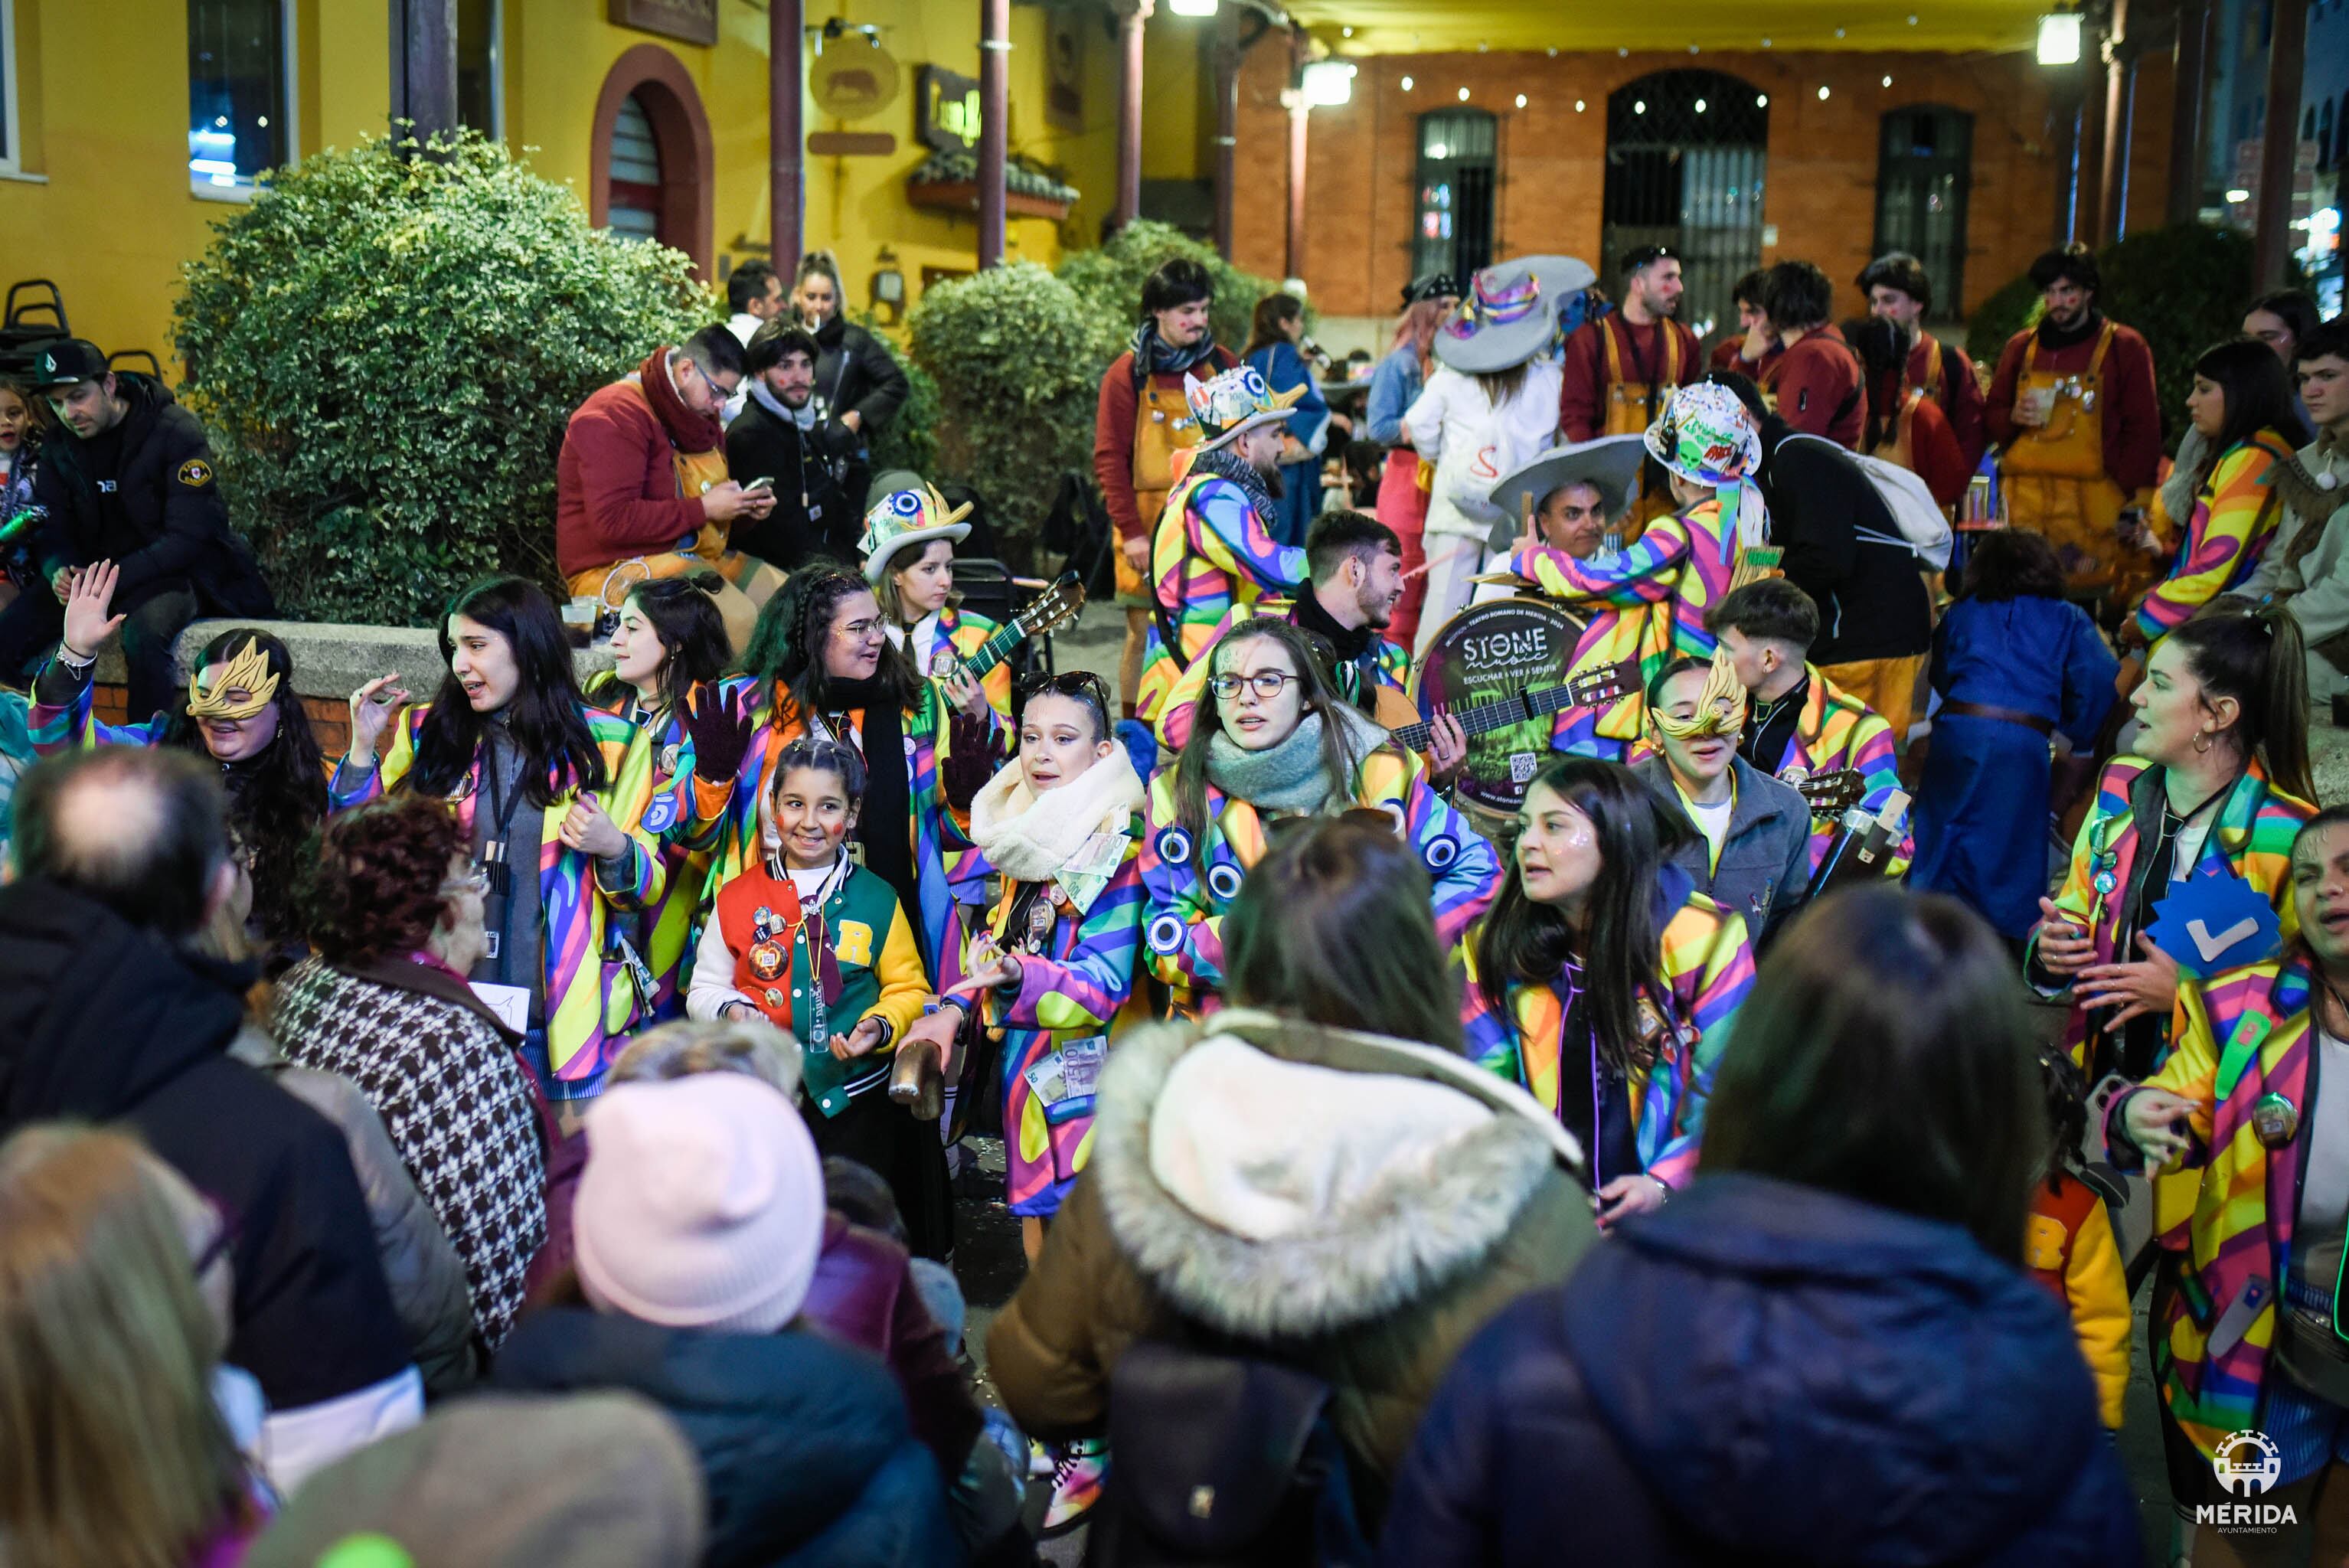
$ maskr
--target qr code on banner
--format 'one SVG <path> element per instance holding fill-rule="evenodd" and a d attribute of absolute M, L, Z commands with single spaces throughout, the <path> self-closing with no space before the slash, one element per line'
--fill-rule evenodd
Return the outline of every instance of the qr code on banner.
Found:
<path fill-rule="evenodd" d="M 1509 761 L 1510 779 L 1513 784 L 1522 785 L 1528 784 L 1535 777 L 1541 754 L 1531 752 L 1512 753 Z"/>

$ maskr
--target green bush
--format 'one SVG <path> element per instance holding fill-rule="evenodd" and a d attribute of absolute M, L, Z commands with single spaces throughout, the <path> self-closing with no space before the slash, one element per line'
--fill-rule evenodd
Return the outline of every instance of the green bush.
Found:
<path fill-rule="evenodd" d="M 222 484 L 235 524 L 254 543 L 286 614 L 316 620 L 429 625 L 454 588 L 483 572 L 512 569 L 552 583 L 556 460 L 569 415 L 588 394 L 719 314 L 682 253 L 593 231 L 575 194 L 512 160 L 502 145 L 468 131 L 419 149 L 387 138 L 347 150 L 329 150 L 277 173 L 223 224 L 203 257 L 186 265 L 174 318 L 178 348 L 191 373 L 184 395 L 215 434 Z"/>
<path fill-rule="evenodd" d="M 1247 345 L 1255 303 L 1278 284 L 1246 272 L 1221 258 L 1212 247 L 1193 239 L 1173 225 L 1144 220 L 1127 225 L 1100 248 L 1065 255 L 1056 273 L 1076 294 L 1093 325 L 1097 375 L 1125 346 L 1135 327 L 1143 284 L 1159 264 L 1181 255 L 1206 266 L 1216 285 L 1211 325 L 1216 342 L 1236 355 Z M 1315 315 L 1309 304 L 1308 326 L 1313 324 Z"/>
<path fill-rule="evenodd" d="M 938 397 L 936 468 L 917 469 L 935 479 L 959 480 L 981 492 L 994 516 L 1006 558 L 1016 565 L 1031 564 L 1039 531 L 1064 472 L 1089 467 L 1099 378 L 1105 366 L 1095 329 L 1072 289 L 1035 263 L 1015 262 L 928 288 L 908 318 L 913 358 L 935 378 Z"/>
<path fill-rule="evenodd" d="M 2097 304 L 2114 321 L 2133 327 L 2147 339 L 2154 359 L 2166 446 L 2173 451 L 2185 426 L 2184 404 L 2192 384 L 2192 365 L 2206 348 L 2239 335 L 2245 308 L 2257 293 L 2251 240 L 2239 232 L 2194 223 L 2132 234 L 2097 253 L 2103 284 Z M 2010 283 L 1984 301 L 1969 321 L 1968 341 L 1975 358 L 1995 364 L 1999 352 L 2013 333 L 2038 321 L 2041 295 L 2025 276 Z"/>

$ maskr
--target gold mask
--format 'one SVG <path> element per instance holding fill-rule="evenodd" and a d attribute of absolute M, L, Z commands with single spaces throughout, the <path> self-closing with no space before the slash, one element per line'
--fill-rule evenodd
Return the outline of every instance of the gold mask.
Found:
<path fill-rule="evenodd" d="M 1716 648 L 1694 716 L 1685 719 L 1673 718 L 1659 708 L 1651 708 L 1649 717 L 1661 735 L 1681 742 L 1705 736 L 1724 735 L 1737 737 L 1743 733 L 1748 694 L 1735 676 L 1725 649 Z"/>
<path fill-rule="evenodd" d="M 259 638 L 249 638 L 243 649 L 224 665 L 221 677 L 208 694 L 199 686 L 200 671 L 191 676 L 186 710 L 191 717 L 239 721 L 254 717 L 271 705 L 280 684 L 280 676 L 269 670 L 267 657 Z M 242 700 L 232 700 L 227 694 L 240 690 L 249 694 Z"/>

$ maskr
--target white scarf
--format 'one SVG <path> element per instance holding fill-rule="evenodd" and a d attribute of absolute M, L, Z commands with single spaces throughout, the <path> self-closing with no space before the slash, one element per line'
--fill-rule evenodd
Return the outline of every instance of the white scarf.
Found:
<path fill-rule="evenodd" d="M 1017 760 L 1001 769 L 973 799 L 970 816 L 972 840 L 996 871 L 1016 882 L 1046 882 L 1060 879 L 1072 858 L 1096 832 L 1123 834 L 1145 799 L 1142 782 L 1123 744 L 1113 744 L 1111 756 L 1097 761 L 1078 778 L 1040 796 L 1030 791 Z"/>

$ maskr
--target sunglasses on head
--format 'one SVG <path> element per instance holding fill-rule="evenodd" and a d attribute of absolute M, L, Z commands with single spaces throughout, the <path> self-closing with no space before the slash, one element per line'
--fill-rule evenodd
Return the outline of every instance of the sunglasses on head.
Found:
<path fill-rule="evenodd" d="M 1037 672 L 1023 676 L 1016 683 L 1015 692 L 1021 708 L 1035 696 L 1047 692 L 1072 698 L 1090 701 L 1105 718 L 1109 711 L 1107 688 L 1099 675 L 1085 671 L 1071 671 L 1058 674 Z"/>

